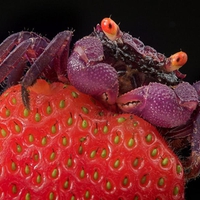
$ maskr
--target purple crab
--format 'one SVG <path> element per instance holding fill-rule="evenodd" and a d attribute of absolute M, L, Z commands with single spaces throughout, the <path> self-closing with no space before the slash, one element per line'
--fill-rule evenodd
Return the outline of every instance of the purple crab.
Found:
<path fill-rule="evenodd" d="M 73 31 L 65 31 L 58 33 L 52 41 L 35 33 L 26 31 L 13 34 L 3 41 L 0 46 L 0 81 L 3 88 L 9 87 L 20 82 L 22 87 L 22 99 L 26 107 L 30 110 L 28 87 L 34 84 L 37 78 L 41 77 L 46 79 L 51 82 L 56 81 L 60 81 L 72 84 L 80 91 L 93 96 L 100 100 L 108 107 L 110 107 L 117 112 L 126 112 L 133 113 L 145 119 L 154 125 L 158 127 L 159 131 L 163 134 L 175 150 L 183 149 L 191 146 L 191 155 L 182 161 L 186 169 L 186 174 L 189 179 L 198 176 L 200 172 L 200 144 L 199 140 L 200 122 L 200 109 L 199 105 L 200 91 L 200 81 L 192 85 L 182 80 L 186 77 L 178 70 L 187 60 L 187 54 L 183 52 L 179 52 L 169 57 L 165 56 L 149 46 L 145 46 L 139 39 L 133 37 L 129 34 L 121 31 L 116 23 L 108 17 L 102 20 L 101 25 L 98 24 L 92 33 L 88 36 L 84 37 L 76 42 L 70 55 L 70 43 L 73 35 Z"/>

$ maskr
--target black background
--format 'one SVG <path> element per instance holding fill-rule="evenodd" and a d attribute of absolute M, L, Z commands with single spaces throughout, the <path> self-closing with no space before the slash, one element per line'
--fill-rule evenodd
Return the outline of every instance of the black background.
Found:
<path fill-rule="evenodd" d="M 91 33 L 96 24 L 100 22 L 102 18 L 111 16 L 120 26 L 121 30 L 131 33 L 135 37 L 140 38 L 145 44 L 153 47 L 158 51 L 168 56 L 180 50 L 187 52 L 189 58 L 187 63 L 180 71 L 187 74 L 186 81 L 192 83 L 200 79 L 199 61 L 200 57 L 200 8 L 196 1 L 191 1 L 184 0 L 180 1 L 160 0 L 156 1 L 120 0 L 102 1 L 94 0 L 78 0 L 74 1 L 62 0 L 48 1 L 44 0 L 24 1 L 19 1 L 7 0 L 0 3 L 0 42 L 13 32 L 24 30 L 34 31 L 51 39 L 59 32 L 68 29 L 74 29 L 75 31 L 72 43 L 80 38 Z M 188 200 L 200 199 L 200 177 L 186 185 L 186 196 Z"/>

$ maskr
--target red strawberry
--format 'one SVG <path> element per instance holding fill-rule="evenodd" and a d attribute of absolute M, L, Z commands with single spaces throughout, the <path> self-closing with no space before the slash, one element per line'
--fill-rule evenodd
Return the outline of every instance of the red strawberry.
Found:
<path fill-rule="evenodd" d="M 184 199 L 184 179 L 182 166 L 178 159 L 168 147 L 163 139 L 154 127 L 136 116 L 126 114 L 116 115 L 105 110 L 100 104 L 90 97 L 79 92 L 74 87 L 64 85 L 61 83 L 54 83 L 50 85 L 43 81 L 38 81 L 37 85 L 30 89 L 31 111 L 26 110 L 22 103 L 21 96 L 20 85 L 9 88 L 0 98 L 0 195 L 1 199 L 68 199 L 72 200 L 79 199 L 155 199 L 164 199 L 171 200 Z"/>

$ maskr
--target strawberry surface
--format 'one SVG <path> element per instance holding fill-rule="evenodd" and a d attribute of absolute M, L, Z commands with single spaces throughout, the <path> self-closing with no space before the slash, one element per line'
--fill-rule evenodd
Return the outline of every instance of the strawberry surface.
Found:
<path fill-rule="evenodd" d="M 136 116 L 128 114 L 115 114 L 104 109 L 101 104 L 89 96 L 81 93 L 71 86 L 60 83 L 49 84 L 39 79 L 36 84 L 30 88 L 30 104 L 31 110 L 27 110 L 24 106 L 21 99 L 21 86 L 19 85 L 10 88 L 1 95 L 0 100 L 0 186 L 0 199 L 68 199 L 72 200 L 79 199 L 129 199 L 140 200 L 138 199 L 159 200 L 184 199 L 184 176 L 182 166 L 175 154 L 169 148 L 162 137 L 153 126 Z"/>

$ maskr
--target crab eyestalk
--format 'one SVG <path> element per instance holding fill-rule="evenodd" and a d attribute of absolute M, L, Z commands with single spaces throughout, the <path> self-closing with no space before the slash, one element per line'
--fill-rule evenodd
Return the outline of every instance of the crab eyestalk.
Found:
<path fill-rule="evenodd" d="M 101 22 L 101 26 L 102 30 L 109 40 L 114 41 L 118 39 L 120 39 L 121 35 L 122 37 L 122 32 L 120 30 L 119 26 L 110 18 L 104 18 Z"/>
<path fill-rule="evenodd" d="M 180 68 L 187 62 L 188 58 L 186 53 L 182 51 L 178 52 L 172 55 L 168 58 L 169 62 L 169 64 L 165 66 L 165 71 L 168 72 L 172 72 L 178 70 Z"/>

